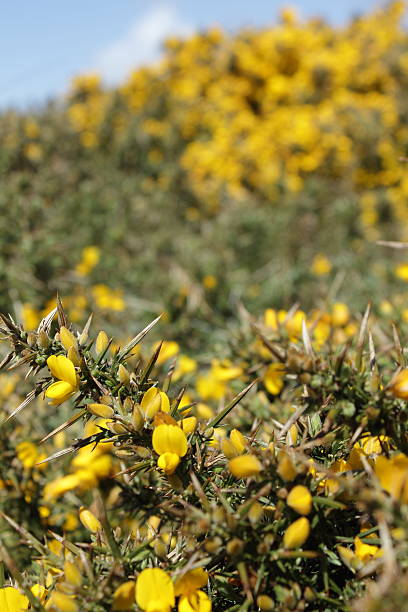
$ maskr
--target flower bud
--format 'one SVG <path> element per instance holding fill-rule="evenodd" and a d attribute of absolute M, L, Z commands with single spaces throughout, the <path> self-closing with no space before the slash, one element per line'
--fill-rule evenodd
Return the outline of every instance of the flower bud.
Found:
<path fill-rule="evenodd" d="M 127 386 L 130 384 L 130 375 L 126 367 L 121 364 L 120 363 L 118 370 L 118 374 L 119 380 L 122 385 Z"/>
<path fill-rule="evenodd" d="M 159 558 L 163 558 L 167 556 L 167 546 L 164 541 L 160 538 L 159 538 L 154 541 L 153 548 L 155 553 Z"/>
<path fill-rule="evenodd" d="M 82 506 L 81 506 L 79 510 L 79 517 L 81 522 L 87 530 L 88 529 L 90 532 L 95 533 L 102 530 L 102 526 L 100 522 L 91 511 Z"/>
<path fill-rule="evenodd" d="M 207 552 L 211 554 L 215 554 L 218 552 L 222 545 L 222 541 L 220 537 L 216 536 L 216 537 L 210 539 L 206 541 L 205 542 L 204 547 Z"/>
<path fill-rule="evenodd" d="M 245 545 L 243 541 L 238 538 L 233 538 L 227 543 L 226 547 L 226 551 L 229 556 L 236 556 L 240 554 L 241 554 L 244 549 Z"/>
<path fill-rule="evenodd" d="M 257 598 L 256 602 L 261 611 L 265 612 L 269 612 L 273 610 L 275 606 L 272 598 L 266 595 L 259 595 Z"/>
<path fill-rule="evenodd" d="M 37 336 L 35 332 L 29 332 L 27 335 L 27 342 L 30 347 L 36 346 L 35 345 L 37 341 Z"/>
<path fill-rule="evenodd" d="M 117 434 L 122 434 L 127 432 L 128 430 L 119 422 L 109 422 L 108 424 L 107 422 L 107 427 L 112 433 Z"/>
<path fill-rule="evenodd" d="M 263 506 L 259 502 L 255 501 L 251 506 L 248 512 L 248 517 L 252 525 L 253 524 L 254 525 L 262 518 L 263 514 Z"/>
<path fill-rule="evenodd" d="M 77 341 L 73 333 L 68 329 L 64 326 L 61 326 L 59 331 L 60 341 L 63 346 L 67 352 L 71 347 L 77 348 Z"/>
<path fill-rule="evenodd" d="M 44 330 L 40 330 L 38 334 L 37 345 L 38 343 L 39 348 L 45 349 L 49 347 L 51 342 L 47 334 Z"/>
<path fill-rule="evenodd" d="M 81 357 L 78 350 L 76 346 L 73 346 L 68 349 L 67 356 L 74 364 L 74 366 L 80 366 L 81 362 Z"/>
<path fill-rule="evenodd" d="M 136 431 L 140 431 L 143 427 L 144 423 L 144 419 L 138 405 L 139 404 L 135 404 L 133 408 L 132 417 L 132 423 Z"/>
<path fill-rule="evenodd" d="M 307 586 L 304 591 L 304 597 L 307 602 L 311 602 L 315 600 L 316 599 L 316 595 L 313 589 L 309 586 Z"/>
<path fill-rule="evenodd" d="M 111 407 L 104 404 L 96 403 L 92 403 L 87 405 L 87 410 L 92 414 L 99 417 L 104 418 L 110 418 L 114 415 L 114 411 Z"/>
<path fill-rule="evenodd" d="M 108 337 L 105 331 L 101 330 L 103 331 L 100 331 L 97 337 L 95 346 L 96 352 L 98 356 L 106 351 L 107 347 L 108 347 L 109 341 Z"/>

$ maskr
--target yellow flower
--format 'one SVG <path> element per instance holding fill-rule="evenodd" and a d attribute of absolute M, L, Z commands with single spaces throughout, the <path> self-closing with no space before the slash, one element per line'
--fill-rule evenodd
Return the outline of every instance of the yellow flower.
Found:
<path fill-rule="evenodd" d="M 249 477 L 254 476 L 260 473 L 262 469 L 262 465 L 256 457 L 252 455 L 246 454 L 248 455 L 242 455 L 234 458 L 229 461 L 228 466 L 229 471 L 237 478 L 245 478 Z"/>
<path fill-rule="evenodd" d="M 353 469 L 363 469 L 362 457 L 370 458 L 374 455 L 378 455 L 388 450 L 390 446 L 388 437 L 383 435 L 376 436 L 364 435 L 359 441 L 355 443 L 347 461 Z"/>
<path fill-rule="evenodd" d="M 291 459 L 288 454 L 283 451 L 281 451 L 279 455 L 279 461 L 277 471 L 280 477 L 284 480 L 288 482 L 294 480 L 297 474 L 297 471 Z"/>
<path fill-rule="evenodd" d="M 157 463 L 158 467 L 163 470 L 166 474 L 170 475 L 174 473 L 178 466 L 180 462 L 180 457 L 176 453 L 166 452 L 159 456 Z"/>
<path fill-rule="evenodd" d="M 79 388 L 79 382 L 74 365 L 70 359 L 62 355 L 57 356 L 53 355 L 47 358 L 47 364 L 50 371 L 54 378 L 58 379 L 58 381 L 51 384 L 47 389 L 45 393 L 46 397 L 51 398 L 51 405 L 59 405 L 74 394 Z"/>
<path fill-rule="evenodd" d="M 30 589 L 34 596 L 38 598 L 41 602 L 42 603 L 44 603 L 47 596 L 47 589 L 43 586 L 37 583 L 30 588 L 32 589 Z"/>
<path fill-rule="evenodd" d="M 164 392 L 159 389 L 155 387 L 152 387 L 145 392 L 141 401 L 140 408 L 142 413 L 145 418 L 152 419 L 157 412 L 161 411 L 166 413 L 170 412 L 170 404 L 168 396 Z"/>
<path fill-rule="evenodd" d="M 136 602 L 141 609 L 146 612 L 169 612 L 175 603 L 174 587 L 170 577 L 162 570 L 158 568 L 149 568 L 143 570 L 139 575 L 136 582 Z"/>
<path fill-rule="evenodd" d="M 18 590 L 10 586 L 4 588 L 0 588 L 0 608 L 1 612 L 19 612 L 23 610 L 27 610 L 29 606 L 29 601 L 27 597 L 19 592 Z"/>
<path fill-rule="evenodd" d="M 333 304 L 331 312 L 332 322 L 333 326 L 344 327 L 348 322 L 350 317 L 350 313 L 349 309 L 347 305 L 341 302 L 337 302 Z"/>
<path fill-rule="evenodd" d="M 394 499 L 399 500 L 404 503 L 408 503 L 408 457 L 401 453 L 400 453 L 389 459 L 381 455 L 376 458 L 374 468 L 375 473 L 383 489 L 389 493 Z"/>
<path fill-rule="evenodd" d="M 383 554 L 383 550 L 379 547 L 374 545 L 370 545 L 363 542 L 357 535 L 354 539 L 355 554 L 358 559 L 364 563 L 366 563 L 375 558 L 381 557 Z"/>
<path fill-rule="evenodd" d="M 390 390 L 392 394 L 396 397 L 403 399 L 408 399 L 408 369 L 403 369 L 397 374 L 391 382 L 390 386 Z"/>
<path fill-rule="evenodd" d="M 125 611 L 131 609 L 134 603 L 135 599 L 135 581 L 127 581 L 118 587 L 115 591 L 113 595 L 113 604 L 112 611 Z"/>
<path fill-rule="evenodd" d="M 80 587 L 82 583 L 82 575 L 80 570 L 77 565 L 69 561 L 65 561 L 64 566 L 64 571 L 65 581 L 71 585 L 75 587 Z"/>
<path fill-rule="evenodd" d="M 160 455 L 167 452 L 176 454 L 180 457 L 183 457 L 187 452 L 187 439 L 185 434 L 180 427 L 174 425 L 162 424 L 155 428 L 153 433 L 152 440 L 153 447 L 156 453 Z"/>
<path fill-rule="evenodd" d="M 91 511 L 82 506 L 81 506 L 79 510 L 79 517 L 81 522 L 87 530 L 88 529 L 90 532 L 95 533 L 102 530 L 102 526 L 100 522 Z"/>
<path fill-rule="evenodd" d="M 398 265 L 395 269 L 395 275 L 399 278 L 405 281 L 408 281 L 408 265 L 407 263 L 403 263 Z"/>
<path fill-rule="evenodd" d="M 46 605 L 46 609 L 55 609 L 59 612 L 78 612 L 79 609 L 72 595 L 68 595 L 58 590 L 54 590 L 51 595 L 51 596 Z"/>
<path fill-rule="evenodd" d="M 243 435 L 236 429 L 231 431 L 229 439 L 223 439 L 221 442 L 221 448 L 225 456 L 230 459 L 240 455 L 244 452 L 247 445 L 247 441 Z"/>
<path fill-rule="evenodd" d="M 217 285 L 217 280 L 215 276 L 210 274 L 210 275 L 203 276 L 202 283 L 205 289 L 210 290 L 214 289 Z"/>
<path fill-rule="evenodd" d="M 158 358 L 156 362 L 157 365 L 161 365 L 171 358 L 178 354 L 180 348 L 177 342 L 173 341 L 163 341 Z M 160 343 L 158 342 L 153 345 L 153 350 L 157 349 Z"/>
<path fill-rule="evenodd" d="M 269 365 L 264 375 L 264 384 L 269 393 L 274 395 L 278 395 L 282 389 L 284 385 L 283 378 L 285 374 L 285 368 L 283 364 L 279 363 L 273 363 Z"/>
<path fill-rule="evenodd" d="M 22 307 L 21 317 L 22 319 L 24 329 L 29 330 L 34 330 L 38 325 L 41 319 L 41 316 L 38 310 L 31 305 L 25 302 Z"/>
<path fill-rule="evenodd" d="M 29 441 L 25 441 L 18 444 L 16 448 L 18 458 L 26 469 L 32 469 L 36 463 L 45 458 L 45 454 L 40 454 L 35 444 Z"/>
<path fill-rule="evenodd" d="M 196 380 L 196 389 L 198 394 L 203 400 L 207 400 L 211 399 L 218 400 L 222 398 L 225 395 L 227 387 L 225 382 L 219 381 L 214 378 L 210 373 L 198 376 Z"/>
<path fill-rule="evenodd" d="M 291 524 L 286 530 L 284 534 L 283 541 L 284 547 L 287 549 L 295 549 L 301 547 L 305 542 L 309 536 L 310 532 L 310 524 L 308 519 L 304 517 L 301 517 Z"/>
<path fill-rule="evenodd" d="M 305 486 L 301 485 L 296 485 L 290 492 L 287 498 L 287 504 L 297 512 L 302 515 L 306 515 L 310 513 L 312 508 L 312 497 L 310 492 Z"/>
<path fill-rule="evenodd" d="M 172 377 L 175 382 L 187 374 L 193 373 L 197 368 L 197 362 L 193 359 L 189 357 L 181 354 L 178 358 L 177 364 Z"/>
<path fill-rule="evenodd" d="M 92 270 L 96 266 L 100 259 L 100 249 L 95 246 L 89 246 L 82 249 L 81 261 L 76 267 L 75 271 L 81 276 L 87 276 Z"/>
<path fill-rule="evenodd" d="M 155 452 L 159 455 L 158 464 L 159 468 L 169 475 L 173 473 L 179 464 L 180 458 L 184 456 L 187 452 L 188 445 L 186 436 L 183 430 L 176 425 L 162 424 L 155 428 L 152 438 L 152 442 Z"/>
<path fill-rule="evenodd" d="M 187 436 L 194 432 L 197 425 L 197 419 L 195 416 L 187 417 L 180 421 L 180 426 Z"/>
<path fill-rule="evenodd" d="M 242 368 L 237 366 L 233 366 L 229 361 L 221 362 L 217 360 L 213 360 L 211 367 L 211 374 L 217 381 L 224 382 L 230 381 L 240 376 L 243 372 Z"/>
<path fill-rule="evenodd" d="M 175 596 L 184 595 L 188 595 L 203 587 L 207 584 L 208 580 L 208 573 L 202 568 L 196 568 L 196 569 L 188 571 L 175 582 Z"/>
<path fill-rule="evenodd" d="M 328 274 L 331 270 L 332 266 L 330 262 L 326 256 L 322 254 L 318 254 L 314 257 L 311 268 L 312 273 L 318 276 L 324 276 Z"/>
<path fill-rule="evenodd" d="M 181 596 L 178 606 L 178 612 L 211 612 L 212 607 L 211 602 L 206 593 L 200 590 L 198 590 L 193 593 L 189 595 L 185 595 Z"/>

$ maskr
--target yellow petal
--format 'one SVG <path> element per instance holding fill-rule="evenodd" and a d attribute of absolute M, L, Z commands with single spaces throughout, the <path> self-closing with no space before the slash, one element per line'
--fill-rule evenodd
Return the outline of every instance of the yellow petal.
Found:
<path fill-rule="evenodd" d="M 113 597 L 113 604 L 112 611 L 126 611 L 132 608 L 134 604 L 135 598 L 135 581 L 127 581 L 118 587 L 115 591 Z"/>
<path fill-rule="evenodd" d="M 48 603 L 47 601 L 47 606 L 56 608 L 60 612 L 78 612 L 79 609 L 73 597 L 64 593 L 60 591 L 54 590 L 51 595 Z"/>
<path fill-rule="evenodd" d="M 180 427 L 174 425 L 162 424 L 155 428 L 152 438 L 153 447 L 156 453 L 160 455 L 167 453 L 174 453 L 181 457 L 183 457 L 187 452 L 187 439 L 185 434 Z"/>
<path fill-rule="evenodd" d="M 45 600 L 47 595 L 47 591 L 45 587 L 44 586 L 37 583 L 30 588 L 32 589 L 30 589 L 34 596 L 38 598 L 41 602 L 43 604 Z"/>
<path fill-rule="evenodd" d="M 262 465 L 256 457 L 252 455 L 241 455 L 243 456 L 236 457 L 230 460 L 228 464 L 228 468 L 233 475 L 237 478 L 245 478 L 257 475 L 262 469 Z"/>
<path fill-rule="evenodd" d="M 285 452 L 281 451 L 279 455 L 279 461 L 277 471 L 279 475 L 283 480 L 287 481 L 292 481 L 296 477 L 297 473 L 296 469 L 290 457 Z"/>
<path fill-rule="evenodd" d="M 190 416 L 192 417 L 187 417 L 181 420 L 180 425 L 182 429 L 185 433 L 187 435 L 189 435 L 194 432 L 195 429 L 197 425 L 197 418 L 194 416 Z"/>
<path fill-rule="evenodd" d="M 64 326 L 61 326 L 61 327 L 59 331 L 60 339 L 61 343 L 67 351 L 71 348 L 77 346 L 77 342 L 72 332 Z"/>
<path fill-rule="evenodd" d="M 170 475 L 173 474 L 180 462 L 180 458 L 176 453 L 167 452 L 159 456 L 157 463 L 159 468 L 163 470 L 166 474 Z"/>
<path fill-rule="evenodd" d="M 246 439 L 240 431 L 236 429 L 233 429 L 230 434 L 230 439 L 236 449 L 239 453 L 243 453 L 248 443 Z"/>
<path fill-rule="evenodd" d="M 82 575 L 77 565 L 71 562 L 67 561 L 64 564 L 64 571 L 65 581 L 74 586 L 77 587 L 81 586 L 82 582 Z"/>
<path fill-rule="evenodd" d="M 77 388 L 77 378 L 74 365 L 71 360 L 66 357 L 62 355 L 57 356 L 53 355 L 47 359 L 47 365 L 53 376 L 59 380 L 69 383 L 72 387 Z"/>
<path fill-rule="evenodd" d="M 202 568 L 196 568 L 196 569 L 188 571 L 176 581 L 175 586 L 175 596 L 184 595 L 188 595 L 194 592 L 194 591 L 203 587 L 207 584 L 208 580 L 208 573 Z"/>
<path fill-rule="evenodd" d="M 174 341 L 164 341 L 162 344 L 159 355 L 156 362 L 157 365 L 160 365 L 164 363 L 169 359 L 174 356 L 179 352 L 179 345 Z M 156 343 L 153 347 L 154 351 L 157 349 L 160 343 Z"/>
<path fill-rule="evenodd" d="M 0 588 L 0 608 L 1 612 L 19 612 L 23 610 L 27 610 L 29 605 L 29 601 L 27 597 L 22 594 L 16 589 L 9 586 L 10 587 Z"/>
<path fill-rule="evenodd" d="M 140 404 L 141 412 L 148 418 L 153 418 L 157 412 L 161 409 L 161 399 L 159 390 L 155 387 L 150 387 L 144 394 Z"/>
<path fill-rule="evenodd" d="M 305 486 L 301 485 L 296 485 L 290 492 L 287 498 L 287 504 L 297 512 L 302 515 L 306 515 L 310 513 L 312 508 L 312 497 L 310 492 Z"/>
<path fill-rule="evenodd" d="M 170 402 L 168 397 L 166 393 L 162 391 L 159 391 L 160 397 L 160 409 L 161 411 L 166 413 L 170 412 Z"/>
<path fill-rule="evenodd" d="M 184 595 L 180 598 L 178 608 L 178 612 L 211 612 L 212 607 L 211 602 L 207 595 L 202 591 L 199 590 L 189 595 Z"/>
<path fill-rule="evenodd" d="M 285 369 L 283 364 L 277 363 L 272 363 L 267 369 L 264 376 L 264 384 L 269 393 L 274 395 L 278 395 L 282 389 L 284 385 L 283 378 L 285 374 Z"/>
<path fill-rule="evenodd" d="M 240 455 L 241 454 L 233 443 L 229 438 L 224 438 L 226 439 L 221 440 L 221 449 L 224 455 L 229 459 L 231 459 Z"/>
<path fill-rule="evenodd" d="M 162 570 L 158 568 L 149 568 L 142 571 L 139 575 L 136 582 L 136 601 L 138 605 L 143 611 L 150 612 L 169 612 L 175 603 L 174 587 L 170 577 Z"/>
<path fill-rule="evenodd" d="M 113 416 L 114 412 L 113 408 L 105 404 L 96 403 L 92 403 L 87 405 L 87 410 L 92 414 L 96 416 L 98 416 L 102 418 L 110 418 Z"/>
<path fill-rule="evenodd" d="M 100 522 L 91 511 L 83 507 L 79 508 L 79 517 L 81 522 L 85 527 L 87 529 L 93 533 L 103 530 Z"/>
<path fill-rule="evenodd" d="M 290 525 L 286 530 L 284 534 L 283 541 L 284 547 L 287 549 L 295 549 L 301 547 L 305 542 L 309 536 L 310 532 L 310 524 L 308 519 L 304 517 L 301 517 Z"/>
<path fill-rule="evenodd" d="M 45 393 L 46 397 L 57 400 L 67 399 L 73 392 L 74 394 L 75 389 L 70 383 L 63 381 L 58 381 L 51 384 L 47 389 Z"/>
<path fill-rule="evenodd" d="M 408 399 L 408 369 L 402 369 L 398 374 L 392 381 L 390 387 L 392 394 L 396 397 L 403 399 Z"/>
<path fill-rule="evenodd" d="M 98 355 L 105 352 L 109 343 L 109 339 L 105 331 L 101 330 L 103 331 L 100 331 L 97 337 L 95 345 L 95 349 L 97 354 Z"/>

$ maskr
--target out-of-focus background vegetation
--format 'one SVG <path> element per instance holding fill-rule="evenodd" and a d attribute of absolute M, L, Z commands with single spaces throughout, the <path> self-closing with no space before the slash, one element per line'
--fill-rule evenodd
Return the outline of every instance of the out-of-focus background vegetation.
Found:
<path fill-rule="evenodd" d="M 407 239 L 408 151 L 408 35 L 403 25 L 404 3 L 395 1 L 384 8 L 351 20 L 346 26 L 329 25 L 319 18 L 301 20 L 294 9 L 282 10 L 279 24 L 229 33 L 215 27 L 181 39 L 167 39 L 161 61 L 135 70 L 118 88 L 107 88 L 96 73 L 80 75 L 71 83 L 68 94 L 32 111 L 7 110 L 0 115 L 0 309 L 16 313 L 33 329 L 59 290 L 73 320 L 82 321 L 93 308 L 98 310 L 113 328 L 118 322 L 123 335 L 156 313 L 165 312 L 169 336 L 196 350 L 235 316 L 240 303 L 256 314 L 266 307 L 288 307 L 298 300 L 305 309 L 330 297 L 342 300 L 359 310 L 369 301 L 389 312 L 406 308 L 406 271 L 403 253 L 378 245 L 375 241 Z"/>

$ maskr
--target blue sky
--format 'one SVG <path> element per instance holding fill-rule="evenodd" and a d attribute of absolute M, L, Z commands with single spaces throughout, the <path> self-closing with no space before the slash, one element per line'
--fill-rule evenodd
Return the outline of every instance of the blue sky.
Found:
<path fill-rule="evenodd" d="M 160 52 L 160 40 L 171 34 L 186 35 L 195 29 L 217 24 L 231 30 L 247 25 L 268 25 L 275 21 L 280 7 L 288 4 L 296 6 L 302 16 L 320 15 L 335 23 L 343 23 L 352 15 L 366 11 L 379 4 L 373 0 L 300 0 L 293 2 L 258 0 L 74 0 L 68 2 L 57 2 L 53 0 L 15 0 L 2 3 L 0 21 L 0 106 L 23 106 L 41 103 L 49 97 L 63 93 L 72 77 L 78 73 L 95 70 L 101 73 L 108 83 L 120 82 L 133 66 L 155 60 Z"/>

